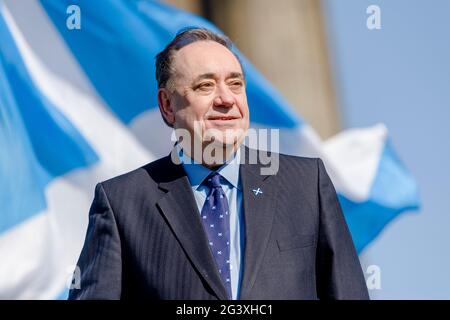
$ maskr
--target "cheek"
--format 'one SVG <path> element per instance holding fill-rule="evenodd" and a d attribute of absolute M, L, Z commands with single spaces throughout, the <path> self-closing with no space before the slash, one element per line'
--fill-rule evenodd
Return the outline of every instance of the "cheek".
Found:
<path fill-rule="evenodd" d="M 186 104 L 181 108 L 177 112 L 180 119 L 183 119 L 183 121 L 189 123 L 195 121 L 202 121 L 204 117 L 204 116 L 208 110 L 208 106 L 207 102 L 202 99 L 197 99 L 186 99 Z"/>
<path fill-rule="evenodd" d="M 238 107 L 241 113 L 244 117 L 246 119 L 250 118 L 249 117 L 249 110 L 247 100 L 245 96 L 244 97 L 240 97 L 237 101 L 238 101 Z"/>
<path fill-rule="evenodd" d="M 192 99 L 190 99 L 189 104 L 189 112 L 192 118 L 198 121 L 202 121 L 207 113 L 212 102 L 211 98 L 207 96 L 199 96 L 201 97 L 196 97 Z"/>

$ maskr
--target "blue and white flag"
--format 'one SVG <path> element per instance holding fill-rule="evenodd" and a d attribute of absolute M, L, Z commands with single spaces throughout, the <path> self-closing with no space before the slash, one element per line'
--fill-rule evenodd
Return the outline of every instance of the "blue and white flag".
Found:
<path fill-rule="evenodd" d="M 171 130 L 163 123 L 157 106 L 154 58 L 182 27 L 197 26 L 221 32 L 204 19 L 157 2 L 141 0 L 92 1 L 84 0 L 50 0 L 34 1 L 0 0 L 0 298 L 17 299 L 46 299 L 63 298 L 83 244 L 88 221 L 88 212 L 96 183 L 133 169 L 169 153 L 172 145 Z M 349 130 L 323 142 L 312 128 L 295 114 L 283 98 L 240 53 L 247 78 L 247 91 L 252 127 L 257 128 L 279 128 L 281 140 L 280 151 L 289 154 L 322 157 L 335 185 L 358 252 L 379 234 L 386 224 L 400 213 L 418 207 L 418 193 L 415 181 L 397 158 L 389 141 L 387 130 L 381 123 L 371 128 Z"/>

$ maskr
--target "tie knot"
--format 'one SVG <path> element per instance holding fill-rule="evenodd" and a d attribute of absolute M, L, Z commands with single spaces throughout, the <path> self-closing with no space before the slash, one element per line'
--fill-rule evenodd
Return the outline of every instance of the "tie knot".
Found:
<path fill-rule="evenodd" d="M 206 179 L 206 185 L 207 185 L 212 188 L 221 188 L 221 184 L 220 182 L 221 176 L 219 173 L 215 172 Z"/>

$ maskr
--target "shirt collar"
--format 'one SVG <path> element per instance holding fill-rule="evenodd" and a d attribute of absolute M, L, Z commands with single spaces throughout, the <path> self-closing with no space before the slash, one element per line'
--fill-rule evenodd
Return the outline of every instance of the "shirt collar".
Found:
<path fill-rule="evenodd" d="M 184 153 L 180 146 L 177 144 L 175 147 L 179 158 L 187 175 L 189 180 L 192 187 L 198 189 L 205 178 L 213 172 L 213 171 L 192 159 Z M 241 152 L 240 149 L 242 148 L 238 148 L 233 158 L 230 159 L 218 169 L 216 171 L 231 184 L 234 188 L 240 189 L 239 182 L 239 169 Z"/>

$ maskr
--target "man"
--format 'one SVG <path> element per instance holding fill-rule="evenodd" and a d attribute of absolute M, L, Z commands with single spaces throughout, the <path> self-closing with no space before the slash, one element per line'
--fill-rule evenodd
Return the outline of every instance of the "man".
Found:
<path fill-rule="evenodd" d="M 245 76 L 239 60 L 232 51 L 229 40 L 204 29 L 188 29 L 178 34 L 157 57 L 158 104 L 164 121 L 176 130 L 178 142 L 171 154 L 134 171 L 97 185 L 84 246 L 78 264 L 81 274 L 80 289 L 71 289 L 69 299 L 117 299 L 124 298 L 173 299 L 367 299 L 368 295 L 359 261 L 337 199 L 335 191 L 321 160 L 283 155 L 278 155 L 277 171 L 264 176 L 258 151 L 244 147 L 242 143 L 249 127 L 249 113 L 245 89 Z"/>

